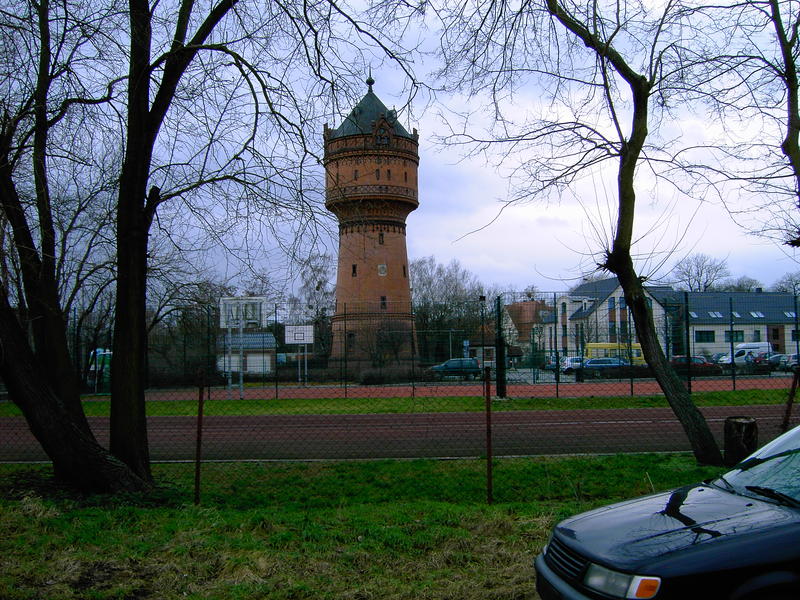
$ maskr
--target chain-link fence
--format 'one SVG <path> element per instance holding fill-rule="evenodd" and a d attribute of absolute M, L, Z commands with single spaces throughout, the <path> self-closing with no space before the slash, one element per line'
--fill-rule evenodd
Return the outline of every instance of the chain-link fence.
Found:
<path fill-rule="evenodd" d="M 295 305 L 240 301 L 238 308 L 202 306 L 176 308 L 152 326 L 149 343 L 147 409 L 151 459 L 156 462 L 178 463 L 195 461 L 199 434 L 203 461 L 229 462 L 232 470 L 239 461 L 497 457 L 583 453 L 686 451 L 691 446 L 645 361 L 634 325 L 619 286 L 594 281 L 569 292 L 516 294 L 445 305 L 393 306 L 386 304 L 324 307 L 310 314 Z M 651 286 L 647 294 L 662 351 L 687 386 L 722 447 L 725 419 L 738 414 L 756 419 L 761 444 L 798 421 L 789 404 L 800 342 L 796 296 L 772 293 L 686 293 Z M 86 411 L 99 442 L 109 443 L 110 332 L 87 336 L 74 335 L 77 366 L 84 386 Z M 45 461 L 45 456 L 12 401 L 0 400 L 0 462 Z M 198 410 L 203 405 L 202 431 L 198 431 Z"/>

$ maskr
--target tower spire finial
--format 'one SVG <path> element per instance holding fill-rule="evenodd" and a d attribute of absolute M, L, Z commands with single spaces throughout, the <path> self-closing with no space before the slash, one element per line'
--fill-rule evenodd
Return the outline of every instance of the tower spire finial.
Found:
<path fill-rule="evenodd" d="M 366 82 L 368 86 L 368 91 L 372 93 L 372 87 L 375 82 L 375 81 L 372 76 L 371 65 L 369 68 L 369 73 Z"/>

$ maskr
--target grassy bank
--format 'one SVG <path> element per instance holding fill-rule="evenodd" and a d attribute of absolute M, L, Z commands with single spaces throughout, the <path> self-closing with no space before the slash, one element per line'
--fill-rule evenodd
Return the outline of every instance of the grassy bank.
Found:
<path fill-rule="evenodd" d="M 422 390 L 417 398 L 373 398 L 271 399 L 245 400 L 212 399 L 205 402 L 205 415 L 322 414 L 371 414 L 437 412 L 468 412 L 485 410 L 484 399 L 475 397 L 424 397 Z M 493 401 L 493 411 L 528 410 L 605 409 L 663 407 L 669 406 L 662 396 L 620 396 L 616 397 L 591 396 L 580 398 L 522 398 Z M 788 390 L 780 389 L 750 390 L 701 392 L 692 395 L 697 406 L 739 406 L 781 404 L 786 402 Z M 149 401 L 147 406 L 148 416 L 184 416 L 197 414 L 197 400 L 172 400 L 166 399 Z M 106 397 L 87 397 L 83 404 L 87 416 L 108 416 L 110 403 Z M 19 409 L 11 402 L 1 402 L 0 407 L 0 416 L 21 416 Z"/>
<path fill-rule="evenodd" d="M 688 483 L 715 474 L 715 469 L 697 467 L 688 455 L 626 455 L 620 456 L 499 460 L 495 466 L 496 503 L 486 505 L 485 464 L 479 461 L 402 461 L 278 464 L 218 464 L 205 466 L 202 506 L 191 505 L 192 468 L 182 465 L 156 466 L 156 475 L 168 484 L 150 498 L 83 497 L 53 488 L 46 470 L 0 465 L 0 599 L 154 599 L 347 598 L 492 599 L 535 598 L 532 562 L 555 520 L 607 502 Z"/>

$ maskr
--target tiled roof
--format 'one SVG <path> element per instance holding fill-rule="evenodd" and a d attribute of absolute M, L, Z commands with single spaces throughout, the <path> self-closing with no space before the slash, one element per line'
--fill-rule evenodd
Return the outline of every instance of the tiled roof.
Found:
<path fill-rule="evenodd" d="M 341 125 L 330 134 L 330 138 L 336 138 L 354 135 L 371 135 L 373 131 L 373 125 L 379 118 L 384 117 L 389 124 L 393 127 L 394 135 L 414 139 L 398 121 L 396 111 L 388 109 L 378 97 L 372 92 L 372 78 L 367 80 L 369 87 L 368 92 L 352 110 Z"/>
<path fill-rule="evenodd" d="M 575 288 L 570 292 L 570 296 L 582 296 L 600 299 L 604 299 L 617 289 L 621 285 L 616 277 L 606 279 L 591 281 L 585 283 Z"/>
<path fill-rule="evenodd" d="M 550 323 L 554 322 L 554 312 L 552 306 L 540 300 L 531 300 L 533 301 L 517 302 L 513 303 L 505 307 L 508 314 L 517 330 L 518 334 L 521 338 L 529 338 L 531 329 L 534 324 Z"/>
<path fill-rule="evenodd" d="M 689 318 L 691 324 L 707 324 L 712 325 L 729 324 L 733 316 L 733 324 L 756 324 L 760 325 L 784 323 L 792 325 L 795 321 L 795 303 L 793 294 L 770 292 L 688 292 Z M 683 305 L 685 292 L 674 292 L 671 299 L 674 303 Z"/>

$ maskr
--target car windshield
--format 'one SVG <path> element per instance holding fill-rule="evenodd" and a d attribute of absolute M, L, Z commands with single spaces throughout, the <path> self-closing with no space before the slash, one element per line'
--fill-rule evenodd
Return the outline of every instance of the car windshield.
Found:
<path fill-rule="evenodd" d="M 800 426 L 785 434 L 777 438 L 737 465 L 735 469 L 713 482 L 719 486 L 730 490 L 738 494 L 768 499 L 778 503 L 800 508 Z"/>

